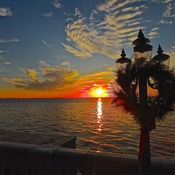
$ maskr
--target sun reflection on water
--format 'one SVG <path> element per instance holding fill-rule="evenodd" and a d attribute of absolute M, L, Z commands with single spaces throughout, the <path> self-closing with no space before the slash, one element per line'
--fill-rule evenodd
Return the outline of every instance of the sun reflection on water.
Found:
<path fill-rule="evenodd" d="M 103 125 L 102 121 L 103 115 L 102 109 L 103 105 L 101 98 L 99 98 L 97 102 L 97 116 L 98 130 L 99 132 L 102 131 L 102 127 Z"/>

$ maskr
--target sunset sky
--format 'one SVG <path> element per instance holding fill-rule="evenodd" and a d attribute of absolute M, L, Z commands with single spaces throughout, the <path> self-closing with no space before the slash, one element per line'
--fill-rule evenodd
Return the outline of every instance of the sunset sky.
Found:
<path fill-rule="evenodd" d="M 138 34 L 139 29 L 142 29 L 146 37 L 150 39 L 153 46 L 153 54 L 154 56 L 160 43 L 165 53 L 171 55 L 171 68 L 175 65 L 175 0 L 27 0 L 0 0 L 0 94 L 0 98 L 14 97 L 27 98 L 40 97 L 44 98 L 53 97 L 89 97 L 96 96 L 95 91 L 103 96 L 107 96 L 111 94 L 111 84 L 113 83 L 115 66 L 115 60 L 120 57 L 122 48 L 126 50 L 127 57 L 133 58 L 133 48 L 132 41 L 136 39 Z M 103 95 L 99 89 L 103 89 Z"/>

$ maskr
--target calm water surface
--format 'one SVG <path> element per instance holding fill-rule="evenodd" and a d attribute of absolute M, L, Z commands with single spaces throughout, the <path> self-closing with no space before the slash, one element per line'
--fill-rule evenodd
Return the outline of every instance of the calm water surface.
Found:
<path fill-rule="evenodd" d="M 139 139 L 139 127 L 135 122 L 130 114 L 127 114 L 116 108 L 111 105 L 112 99 L 0 99 L 0 129 L 8 129 L 12 131 L 17 131 L 41 133 L 54 134 L 65 134 L 77 136 L 77 148 L 97 151 L 116 152 L 132 155 L 136 155 L 138 153 Z M 166 119 L 162 122 L 157 124 L 157 129 L 151 132 L 151 153 L 153 157 L 160 157 L 164 159 L 168 159 L 175 160 L 175 119 L 173 113 L 169 113 Z"/>

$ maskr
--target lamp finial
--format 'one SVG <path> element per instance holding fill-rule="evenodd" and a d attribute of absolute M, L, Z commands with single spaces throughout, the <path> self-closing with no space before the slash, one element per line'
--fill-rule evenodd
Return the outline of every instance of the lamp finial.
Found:
<path fill-rule="evenodd" d="M 157 54 L 158 53 L 160 56 L 163 52 L 163 51 L 159 43 Z"/>
<path fill-rule="evenodd" d="M 123 48 L 120 56 L 123 58 L 125 58 L 126 55 L 124 50 Z"/>

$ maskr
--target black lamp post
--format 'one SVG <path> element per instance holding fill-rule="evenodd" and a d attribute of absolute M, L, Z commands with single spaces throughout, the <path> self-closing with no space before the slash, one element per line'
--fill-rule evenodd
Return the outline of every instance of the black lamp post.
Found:
<path fill-rule="evenodd" d="M 151 166 L 150 145 L 150 131 L 155 128 L 155 120 L 154 116 L 149 114 L 150 112 L 150 108 L 148 104 L 148 97 L 147 90 L 148 85 L 153 88 L 157 89 L 156 83 L 150 83 L 149 78 L 148 72 L 149 70 L 149 66 L 155 64 L 159 64 L 168 66 L 169 59 L 169 55 L 163 54 L 163 51 L 159 44 L 158 52 L 157 50 L 158 55 L 152 58 L 152 46 L 148 44 L 151 41 L 145 37 L 141 30 L 140 29 L 137 39 L 133 41 L 134 47 L 134 64 L 137 74 L 136 86 L 137 84 L 139 90 L 137 102 L 137 106 L 139 113 L 140 121 L 140 142 L 138 160 L 138 165 L 139 175 L 150 175 L 151 173 Z M 119 69 L 125 69 L 127 65 L 131 64 L 131 60 L 125 57 L 126 55 L 123 49 L 122 51 L 121 58 L 117 59 L 116 64 L 117 71 L 119 71 Z M 132 99 L 131 102 L 132 104 Z"/>
<path fill-rule="evenodd" d="M 133 43 L 135 45 L 134 49 L 135 63 L 138 70 L 139 99 L 139 103 L 140 113 L 141 116 L 143 121 L 140 130 L 140 142 L 138 159 L 139 173 L 140 174 L 146 174 L 146 175 L 150 174 L 151 170 L 150 171 L 151 166 L 150 151 L 150 137 L 149 133 L 150 131 L 147 126 L 148 122 L 148 118 L 147 111 L 148 107 L 147 98 L 147 83 L 146 68 L 148 68 L 144 65 L 149 64 L 152 54 L 152 46 L 146 43 L 150 43 L 149 39 L 145 38 L 144 35 L 140 29 L 138 37 Z"/>

